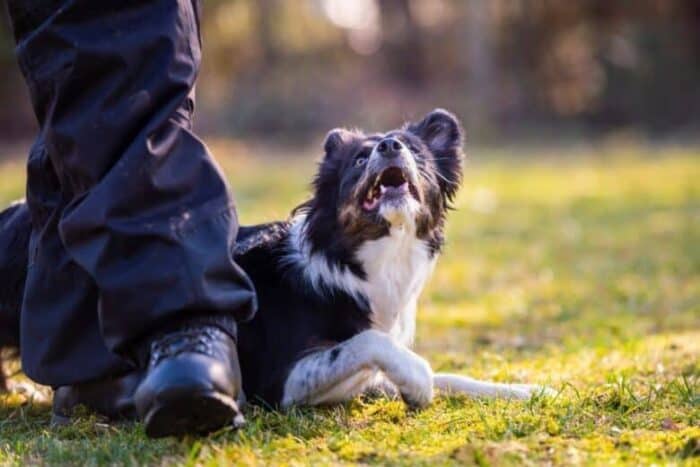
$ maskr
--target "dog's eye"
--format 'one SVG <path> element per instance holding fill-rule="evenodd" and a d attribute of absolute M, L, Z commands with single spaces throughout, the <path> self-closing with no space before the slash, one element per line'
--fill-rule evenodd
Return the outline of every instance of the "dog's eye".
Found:
<path fill-rule="evenodd" d="M 358 167 L 362 166 L 363 165 L 367 162 L 367 158 L 363 156 L 359 156 L 355 161 L 355 166 Z"/>

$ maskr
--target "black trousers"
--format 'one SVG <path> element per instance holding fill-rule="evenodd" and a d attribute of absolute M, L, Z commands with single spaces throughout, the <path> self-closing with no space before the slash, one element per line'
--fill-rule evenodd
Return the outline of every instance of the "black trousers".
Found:
<path fill-rule="evenodd" d="M 230 253 L 238 226 L 231 197 L 221 173 L 203 143 L 191 131 L 195 82 L 200 64 L 199 5 L 194 0 L 8 0 L 8 7 L 17 44 L 17 57 L 29 90 L 40 131 L 29 155 L 27 195 L 32 221 L 28 273 L 20 320 L 20 338 L 23 369 L 33 380 L 56 387 L 115 375 L 131 368 L 138 348 L 151 335 L 189 320 L 210 321 L 235 335 L 235 320 L 248 320 L 256 310 L 255 293 L 248 277 L 234 262 Z"/>

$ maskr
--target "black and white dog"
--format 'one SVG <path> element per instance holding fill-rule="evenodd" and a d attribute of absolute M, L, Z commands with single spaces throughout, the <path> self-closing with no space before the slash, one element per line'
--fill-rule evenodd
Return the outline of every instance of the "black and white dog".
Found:
<path fill-rule="evenodd" d="M 295 209 L 289 221 L 240 228 L 234 255 L 237 262 L 250 275 L 258 293 L 259 311 L 252 321 L 240 325 L 238 344 L 244 391 L 250 402 L 258 401 L 275 406 L 312 405 L 343 402 L 373 388 L 400 394 L 409 405 L 424 406 L 433 399 L 434 389 L 471 395 L 524 398 L 546 389 L 539 386 L 485 382 L 455 375 L 433 373 L 428 362 L 409 349 L 414 339 L 417 301 L 442 248 L 446 214 L 462 179 L 463 137 L 458 119 L 444 110 L 434 110 L 421 121 L 384 134 L 369 134 L 341 129 L 331 130 L 324 143 L 325 154 L 314 181 L 314 197 Z M 20 207 L 14 206 L 14 216 L 22 216 Z"/>
<path fill-rule="evenodd" d="M 429 364 L 409 349 L 414 339 L 417 301 L 443 247 L 445 216 L 462 179 L 463 133 L 457 118 L 443 110 L 434 110 L 421 121 L 384 134 L 368 134 L 336 128 L 328 134 L 324 146 L 325 154 L 315 179 L 313 197 L 294 211 L 290 221 L 242 229 L 235 258 L 251 277 L 258 292 L 260 309 L 254 320 L 240 327 L 240 350 L 244 389 L 247 395 L 284 406 L 300 404 L 312 405 L 345 401 L 371 388 L 395 388 L 410 405 L 423 406 L 431 402 L 434 388 L 478 396 L 500 396 L 526 398 L 544 387 L 483 382 L 455 375 L 433 374 Z"/>

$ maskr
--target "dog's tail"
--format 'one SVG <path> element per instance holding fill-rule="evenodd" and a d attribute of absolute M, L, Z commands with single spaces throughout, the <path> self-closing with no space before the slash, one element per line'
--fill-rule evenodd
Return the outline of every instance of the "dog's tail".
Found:
<path fill-rule="evenodd" d="M 31 232 L 31 221 L 29 212 L 25 202 L 21 201 L 15 203 L 0 213 L 0 357 L 10 349 L 17 349 L 19 342 L 19 327 L 20 311 L 27 273 L 29 236 Z M 5 378 L 2 369 L 2 361 L 0 361 L 0 390 L 5 389 L 6 385 Z"/>
<path fill-rule="evenodd" d="M 433 375 L 433 387 L 449 395 L 454 395 L 461 394 L 473 397 L 508 398 L 515 399 L 528 399 L 535 395 L 542 395 L 551 396 L 557 394 L 551 389 L 543 386 L 524 384 L 512 384 L 483 381 L 455 374 L 439 373 Z"/>

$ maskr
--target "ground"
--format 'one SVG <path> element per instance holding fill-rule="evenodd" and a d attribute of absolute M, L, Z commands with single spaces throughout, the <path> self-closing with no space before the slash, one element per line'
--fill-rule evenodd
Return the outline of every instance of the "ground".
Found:
<path fill-rule="evenodd" d="M 244 464 L 503 464 L 700 464 L 700 150 L 669 147 L 599 146 L 540 150 L 476 149 L 470 152 L 464 185 L 449 221 L 449 242 L 419 308 L 417 348 L 437 369 L 497 380 L 548 384 L 559 391 L 558 397 L 521 402 L 438 397 L 432 406 L 422 411 L 409 411 L 399 401 L 357 400 L 342 406 L 320 409 L 302 409 L 281 413 L 249 408 L 247 426 L 239 431 L 225 429 L 206 438 L 149 441 L 137 425 L 108 426 L 88 415 L 68 428 L 50 429 L 48 405 L 28 402 L 21 393 L 0 397 L 0 464 L 44 463 L 99 464 L 129 463 Z M 245 224 L 282 217 L 305 196 L 317 150 L 284 159 L 262 157 L 266 150 L 220 141 L 211 145 L 223 164 L 238 200 L 240 217 Z M 23 192 L 22 162 L 0 163 L 0 202 L 4 204 Z"/>

